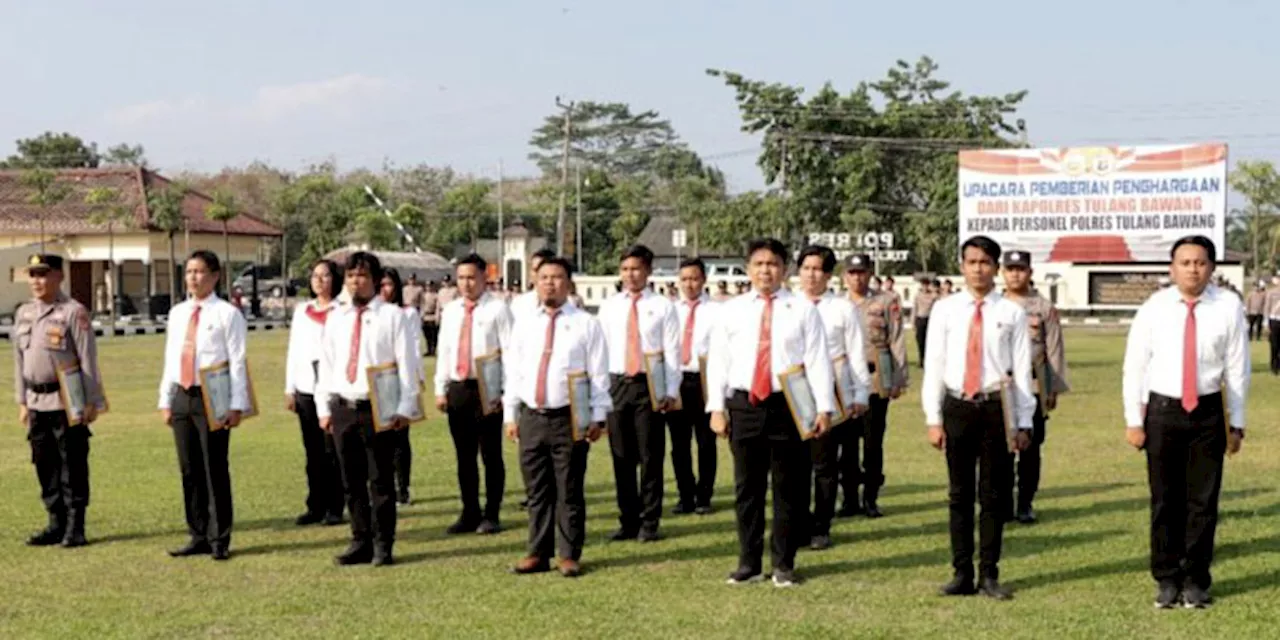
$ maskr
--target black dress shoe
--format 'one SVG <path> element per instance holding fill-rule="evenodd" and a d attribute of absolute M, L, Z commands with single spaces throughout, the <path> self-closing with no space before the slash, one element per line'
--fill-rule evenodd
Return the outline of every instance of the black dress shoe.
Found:
<path fill-rule="evenodd" d="M 307 511 L 300 515 L 295 520 L 295 526 L 306 526 L 321 523 L 325 517 L 318 513 Z"/>
<path fill-rule="evenodd" d="M 328 526 L 336 526 L 344 523 L 341 513 L 329 513 L 324 516 L 323 525 Z"/>
<path fill-rule="evenodd" d="M 1158 609 L 1171 609 L 1178 605 L 1182 595 L 1182 591 L 1175 582 L 1167 581 L 1158 583 L 1154 605 Z"/>
<path fill-rule="evenodd" d="M 65 548 L 73 548 L 85 546 L 89 543 L 83 533 L 84 532 L 69 531 L 65 536 L 61 542 L 61 546 Z"/>
<path fill-rule="evenodd" d="M 665 537 L 656 529 L 652 529 L 647 528 L 640 530 L 636 537 L 639 542 L 644 543 L 654 542 L 662 540 Z"/>
<path fill-rule="evenodd" d="M 411 506 L 411 499 L 409 490 L 406 488 L 397 493 L 397 504 L 404 506 Z"/>
<path fill-rule="evenodd" d="M 519 507 L 523 509 L 528 508 L 529 504 L 529 499 L 526 497 L 519 502 Z"/>
<path fill-rule="evenodd" d="M 376 550 L 372 559 L 372 565 L 375 567 L 390 566 L 395 564 L 394 558 L 391 549 L 387 549 L 385 550 Z"/>
<path fill-rule="evenodd" d="M 467 518 L 461 518 L 446 529 L 446 533 L 450 535 L 456 535 L 476 532 L 478 527 L 478 521 Z"/>
<path fill-rule="evenodd" d="M 864 515 L 868 518 L 874 519 L 883 517 L 883 513 L 879 509 L 875 502 L 867 502 L 864 506 L 863 511 Z"/>
<path fill-rule="evenodd" d="M 352 543 L 344 553 L 334 558 L 335 564 L 342 566 L 347 566 L 372 563 L 373 557 L 373 550 L 366 544 Z"/>
<path fill-rule="evenodd" d="M 183 547 L 169 551 L 168 554 L 172 557 L 185 557 L 210 554 L 213 550 L 207 541 L 199 540 L 191 540 Z"/>
<path fill-rule="evenodd" d="M 1188 581 L 1182 591 L 1182 596 L 1184 607 L 1191 609 L 1201 609 L 1208 608 L 1212 603 L 1212 599 L 1208 591 Z"/>
<path fill-rule="evenodd" d="M 712 513 L 712 509 L 710 505 L 700 505 L 695 508 L 695 513 L 698 515 L 707 515 Z"/>
<path fill-rule="evenodd" d="M 972 578 L 964 576 L 955 576 L 951 581 L 944 585 L 939 590 L 939 594 L 945 596 L 968 596 L 976 593 Z"/>
<path fill-rule="evenodd" d="M 638 536 L 638 531 L 626 529 L 619 529 L 612 534 L 609 539 L 612 541 L 623 541 L 636 539 Z"/>
<path fill-rule="evenodd" d="M 725 583 L 732 585 L 748 584 L 762 582 L 764 577 L 760 570 L 749 567 L 740 567 L 730 574 Z"/>
<path fill-rule="evenodd" d="M 842 518 L 846 518 L 860 515 L 863 513 L 861 505 L 856 503 L 845 502 L 837 512 L 837 517 Z"/>
<path fill-rule="evenodd" d="M 65 536 L 64 529 L 47 528 L 29 537 L 25 543 L 29 546 L 50 546 L 60 544 Z"/>
<path fill-rule="evenodd" d="M 812 537 L 810 545 L 810 549 L 815 550 L 824 550 L 829 549 L 832 545 L 832 541 L 829 535 L 825 534 L 819 534 Z"/>
<path fill-rule="evenodd" d="M 1009 600 L 1013 597 L 1011 592 L 1001 586 L 997 580 L 992 578 L 985 578 L 980 581 L 978 588 L 978 594 L 997 600 Z"/>
<path fill-rule="evenodd" d="M 1037 518 L 1033 509 L 1029 507 L 1024 508 L 1020 508 L 1015 515 L 1017 521 L 1022 524 L 1033 524 L 1037 522 Z"/>
<path fill-rule="evenodd" d="M 224 561 L 228 560 L 230 556 L 229 549 L 227 546 L 219 545 L 212 546 L 211 556 L 214 561 Z"/>
<path fill-rule="evenodd" d="M 486 519 L 481 521 L 476 529 L 476 533 L 482 535 L 491 535 L 501 531 L 501 527 L 497 520 Z"/>
<path fill-rule="evenodd" d="M 692 504 L 680 503 L 673 508 L 672 513 L 676 515 L 687 515 L 695 512 L 695 508 Z"/>

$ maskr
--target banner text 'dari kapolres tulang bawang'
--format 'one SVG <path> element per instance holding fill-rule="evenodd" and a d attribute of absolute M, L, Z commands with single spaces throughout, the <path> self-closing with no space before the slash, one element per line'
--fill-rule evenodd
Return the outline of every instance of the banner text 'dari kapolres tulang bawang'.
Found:
<path fill-rule="evenodd" d="M 1031 252 L 1034 262 L 1132 262 L 1167 261 L 1172 243 L 1182 236 L 1197 234 L 1210 237 L 1222 253 L 1225 240 L 1227 149 L 1223 144 L 1187 144 L 1154 146 L 997 150 L 968 150 L 959 152 L 959 241 L 978 235 L 990 236 L 1006 248 Z"/>

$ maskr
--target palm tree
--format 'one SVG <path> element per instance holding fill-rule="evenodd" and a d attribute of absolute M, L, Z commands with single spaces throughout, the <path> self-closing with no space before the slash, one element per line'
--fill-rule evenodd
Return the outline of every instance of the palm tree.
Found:
<path fill-rule="evenodd" d="M 223 230 L 225 254 L 225 261 L 229 268 L 231 262 L 231 257 L 228 226 L 230 221 L 237 217 L 240 213 L 233 195 L 229 191 L 220 190 L 214 193 L 213 203 L 206 208 L 205 215 L 208 219 L 221 223 Z M 223 281 L 226 299 L 231 299 L 231 279 L 224 274 Z"/>
<path fill-rule="evenodd" d="M 132 207 L 122 201 L 121 193 L 118 189 L 105 187 L 91 189 L 83 201 L 94 209 L 88 220 L 94 225 L 107 225 L 109 241 L 109 262 L 112 273 L 112 294 L 110 304 L 110 325 L 114 328 L 117 320 L 117 301 L 121 295 L 119 278 L 114 259 L 114 227 L 118 222 L 127 226 L 133 213 Z"/>
<path fill-rule="evenodd" d="M 71 190 L 69 184 L 57 182 L 57 174 L 47 169 L 33 168 L 25 171 L 21 174 L 20 182 L 33 192 L 27 199 L 28 204 L 38 205 L 39 209 L 38 218 L 41 255 L 45 252 L 45 242 L 44 219 L 47 209 L 61 202 L 69 195 Z"/>
<path fill-rule="evenodd" d="M 183 183 L 173 182 L 168 187 L 156 191 L 150 194 L 148 204 L 151 214 L 151 224 L 158 229 L 165 232 L 167 236 L 170 268 L 170 306 L 178 303 L 178 292 L 182 289 L 176 262 L 174 235 L 182 228 L 185 221 L 182 209 L 183 202 L 188 189 Z"/>

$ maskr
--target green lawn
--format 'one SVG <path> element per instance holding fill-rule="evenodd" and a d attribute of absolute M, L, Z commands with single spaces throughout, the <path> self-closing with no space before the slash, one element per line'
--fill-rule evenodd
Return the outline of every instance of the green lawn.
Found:
<path fill-rule="evenodd" d="M 808 583 L 794 590 L 725 586 L 722 579 L 736 564 L 729 455 L 724 448 L 714 515 L 665 518 L 666 540 L 655 544 L 605 542 L 616 523 L 608 445 L 595 445 L 588 471 L 588 538 L 582 579 L 570 581 L 553 574 L 515 578 L 505 570 L 525 552 L 526 518 L 515 505 L 522 490 L 513 445 L 508 444 L 508 493 L 503 533 L 493 537 L 448 537 L 442 532 L 458 512 L 451 441 L 442 418 L 414 427 L 416 503 L 401 514 L 397 567 L 337 569 L 330 560 L 347 543 L 346 527 L 297 529 L 291 524 L 304 498 L 303 455 L 296 422 L 280 403 L 285 333 L 251 334 L 252 361 L 264 414 L 234 432 L 231 455 L 236 521 L 231 562 L 168 558 L 164 551 L 185 541 L 180 484 L 171 436 L 154 411 L 163 337 L 134 337 L 101 343 L 101 353 L 113 410 L 96 425 L 91 457 L 93 499 L 88 532 L 92 545 L 78 550 L 26 548 L 23 539 L 45 522 L 27 444 L 11 413 L 0 440 L 0 638 L 59 637 L 652 637 L 1113 637 L 1272 637 L 1280 619 L 1280 460 L 1274 428 L 1278 382 L 1265 371 L 1265 347 L 1255 346 L 1250 435 L 1241 456 L 1228 461 L 1215 567 L 1217 606 L 1209 611 L 1154 611 L 1147 562 L 1147 498 L 1143 458 L 1124 445 L 1119 397 L 1122 335 L 1071 329 L 1067 336 L 1074 389 L 1050 421 L 1038 525 L 1009 527 L 1001 576 L 1017 593 L 1013 602 L 937 598 L 935 588 L 949 577 L 945 463 L 925 442 L 918 396 L 913 392 L 891 410 L 883 520 L 840 520 L 833 529 L 836 547 L 823 553 L 801 552 L 797 571 Z M 10 389 L 12 370 L 6 346 L 0 381 Z"/>

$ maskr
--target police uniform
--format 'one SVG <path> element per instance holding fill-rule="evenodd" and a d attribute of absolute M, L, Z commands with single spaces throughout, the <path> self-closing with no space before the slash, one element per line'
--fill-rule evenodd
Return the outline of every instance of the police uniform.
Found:
<path fill-rule="evenodd" d="M 1059 316 L 1053 304 L 1037 292 L 1031 291 L 1028 296 L 1015 297 L 1006 292 L 1005 297 L 1021 306 L 1027 314 L 1028 334 L 1032 351 L 1032 378 L 1037 400 L 1033 421 L 1033 432 L 1030 447 L 1016 455 L 1017 493 L 1016 519 L 1026 525 L 1035 521 L 1032 503 L 1038 489 L 1041 472 L 1041 447 L 1045 439 L 1047 416 L 1052 407 L 1047 407 L 1040 391 L 1055 396 L 1070 390 L 1066 380 L 1066 367 L 1063 336 Z M 1005 253 L 1003 263 L 1005 267 L 1031 268 L 1030 253 L 1023 251 L 1010 251 Z"/>
<path fill-rule="evenodd" d="M 28 410 L 28 438 L 49 522 L 45 530 L 32 536 L 27 543 L 33 546 L 60 544 L 69 548 L 86 544 L 84 536 L 85 514 L 90 498 L 88 461 L 90 430 L 86 424 L 70 425 L 61 397 L 57 371 L 60 366 L 79 364 L 86 403 L 105 411 L 105 403 L 97 359 L 95 337 L 86 307 L 57 291 L 50 303 L 34 299 L 18 308 L 14 335 L 15 401 Z M 32 255 L 28 262 L 28 272 L 62 271 L 62 258 L 54 255 Z"/>
<path fill-rule="evenodd" d="M 869 292 L 862 297 L 851 291 L 850 297 L 857 309 L 864 329 L 865 345 L 864 351 L 872 381 L 872 391 L 867 414 L 863 417 L 861 429 L 851 429 L 842 449 L 840 464 L 844 502 L 839 513 L 843 518 L 863 512 L 870 517 L 880 517 L 877 501 L 880 488 L 884 484 L 883 465 L 883 442 L 887 424 L 887 413 L 892 389 L 905 389 L 910 382 L 906 351 L 905 335 L 900 303 L 896 293 L 883 291 L 877 293 Z M 846 260 L 846 271 L 866 271 L 872 268 L 871 258 L 865 254 L 849 256 Z M 884 388 L 878 365 L 886 354 L 893 365 L 892 387 Z M 859 463 L 858 437 L 863 440 L 863 463 Z M 861 503 L 857 495 L 860 484 L 863 491 Z"/>
<path fill-rule="evenodd" d="M 930 289 L 928 283 L 922 283 L 921 289 L 917 294 L 913 303 L 913 312 L 912 317 L 914 325 L 919 361 L 924 362 L 925 346 L 929 316 L 933 306 L 939 297 L 938 293 Z"/>

